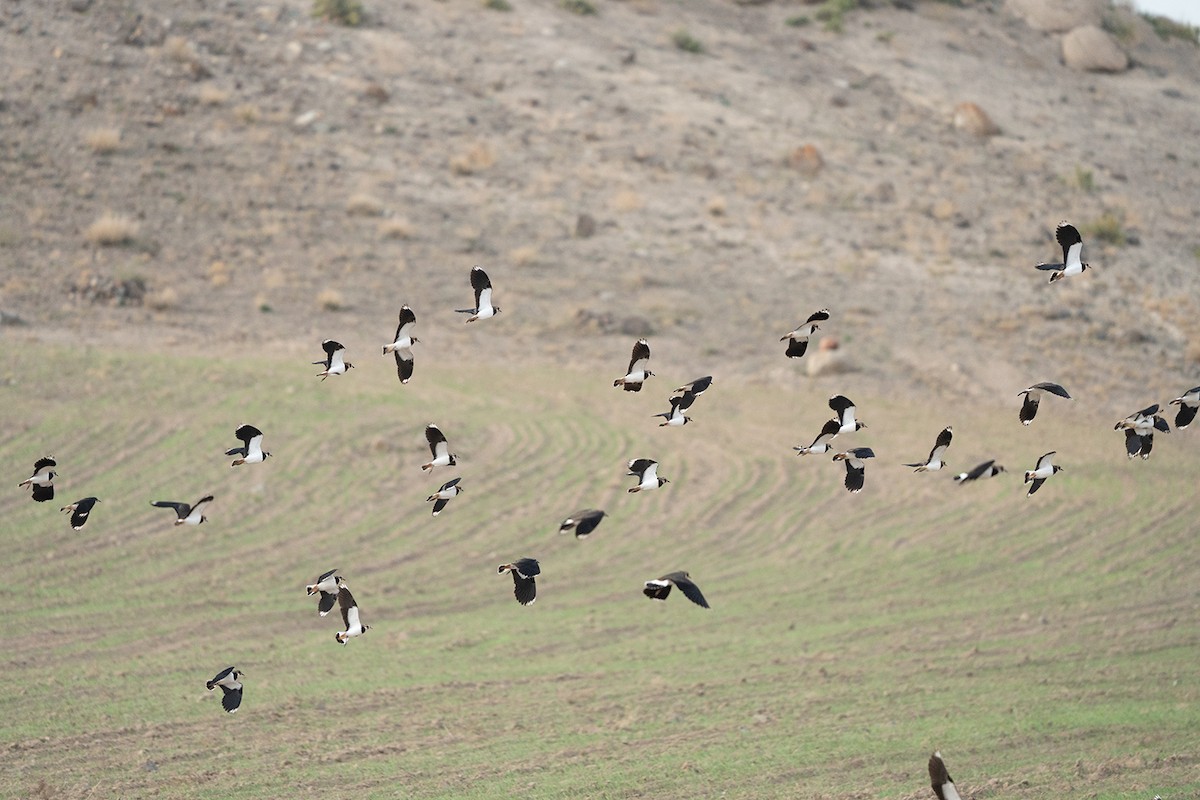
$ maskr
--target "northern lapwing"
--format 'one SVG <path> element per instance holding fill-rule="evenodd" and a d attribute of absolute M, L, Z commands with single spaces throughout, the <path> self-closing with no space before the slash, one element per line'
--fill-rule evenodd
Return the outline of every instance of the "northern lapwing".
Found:
<path fill-rule="evenodd" d="M 589 536 L 595 530 L 606 515 L 605 511 L 592 509 L 585 509 L 569 516 L 562 521 L 558 530 L 560 534 L 573 531 L 577 539 L 583 539 Z"/>
<path fill-rule="evenodd" d="M 1170 433 L 1169 425 L 1164 417 L 1159 414 L 1159 405 L 1157 403 L 1132 414 L 1114 425 L 1114 430 L 1124 430 L 1126 439 L 1126 450 L 1129 460 L 1139 456 L 1144 460 L 1149 458 L 1153 445 L 1153 435 L 1156 430 L 1166 433 Z"/>
<path fill-rule="evenodd" d="M 438 466 L 456 466 L 456 454 L 450 453 L 445 435 L 440 430 L 436 424 L 429 423 L 425 430 L 425 435 L 433 456 L 431 460 L 421 466 L 421 470 L 430 470 Z"/>
<path fill-rule="evenodd" d="M 638 476 L 639 484 L 627 490 L 630 494 L 657 489 L 670 480 L 657 476 L 658 462 L 643 458 L 629 461 L 627 465 L 629 471 L 627 475 Z"/>
<path fill-rule="evenodd" d="M 856 419 L 856 406 L 850 399 L 842 395 L 837 395 L 830 398 L 828 405 L 838 416 L 840 424 L 838 433 L 851 433 L 866 427 L 866 424 Z"/>
<path fill-rule="evenodd" d="M 995 464 L 995 460 L 989 460 L 978 465 L 968 472 L 960 473 L 953 478 L 960 485 L 980 479 L 993 477 L 1005 471 L 1003 466 Z"/>
<path fill-rule="evenodd" d="M 642 338 L 637 341 L 633 347 L 631 359 L 626 375 L 613 381 L 614 388 L 620 386 L 626 391 L 636 392 L 640 391 L 645 380 L 654 374 L 647 368 L 650 357 L 650 349 L 646 339 Z"/>
<path fill-rule="evenodd" d="M 345 374 L 349 369 L 353 368 L 353 364 L 345 361 L 344 357 L 345 347 L 332 339 L 322 341 L 322 347 L 326 354 L 326 358 L 322 361 L 313 361 L 313 365 L 324 365 L 325 370 L 317 375 L 324 381 L 327 377 Z"/>
<path fill-rule="evenodd" d="M 823 309 L 814 313 L 802 324 L 784 336 L 780 338 L 781 342 L 787 340 L 788 344 L 785 355 L 790 358 L 802 357 L 806 352 L 809 341 L 809 337 L 819 329 L 819 322 L 827 321 L 830 317 L 829 309 Z"/>
<path fill-rule="evenodd" d="M 928 767 L 932 788 L 938 800 L 961 800 L 954 783 L 950 776 L 939 752 L 935 751 L 929 760 Z"/>
<path fill-rule="evenodd" d="M 232 462 L 231 468 L 244 464 L 262 462 L 272 454 L 262 449 L 263 432 L 250 424 L 242 424 L 235 432 L 235 436 L 244 443 L 242 447 L 230 449 L 225 452 L 225 456 L 239 456 Z"/>
<path fill-rule="evenodd" d="M 658 426 L 668 426 L 682 426 L 693 420 L 683 412 L 689 409 L 696 399 L 696 395 L 690 392 L 684 392 L 684 394 L 676 396 L 670 398 L 671 407 L 669 411 L 654 415 L 656 417 L 662 417 L 666 420 Z"/>
<path fill-rule="evenodd" d="M 535 577 L 540 574 L 540 566 L 537 560 L 532 558 L 522 558 L 514 562 L 498 565 L 498 574 L 511 573 L 514 581 L 514 596 L 521 605 L 531 605 L 536 599 L 536 586 Z"/>
<path fill-rule="evenodd" d="M 1187 428 L 1195 418 L 1200 405 L 1200 385 L 1188 391 L 1181 396 L 1173 400 L 1168 404 L 1181 406 L 1175 418 L 1176 429 L 1181 430 Z"/>
<path fill-rule="evenodd" d="M 413 345 L 419 343 L 419 339 L 413 336 L 416 319 L 415 314 L 408 305 L 404 305 L 399 313 L 399 321 L 393 342 L 383 346 L 383 356 L 390 352 L 394 354 L 399 379 L 402 384 L 406 384 L 412 377 L 414 368 Z"/>
<path fill-rule="evenodd" d="M 1031 495 L 1039 490 L 1042 484 L 1050 477 L 1065 468 L 1052 462 L 1056 451 L 1052 451 L 1040 457 L 1034 469 L 1025 471 L 1024 482 L 1031 483 L 1027 496 Z"/>
<path fill-rule="evenodd" d="M 71 512 L 70 522 L 72 529 L 79 531 L 87 521 L 94 505 L 100 501 L 95 497 L 87 497 L 61 508 L 60 512 Z"/>
<path fill-rule="evenodd" d="M 170 501 L 155 501 L 150 504 L 155 507 L 172 508 L 178 516 L 173 525 L 198 525 L 206 521 L 206 517 L 203 513 L 203 509 L 213 500 L 213 496 L 209 495 L 202 498 L 191 505 L 185 503 Z"/>
<path fill-rule="evenodd" d="M 852 493 L 857 493 L 861 491 L 865 482 L 865 460 L 876 457 L 873 451 L 870 447 L 857 447 L 846 451 L 837 453 L 832 457 L 832 461 L 844 461 L 846 466 L 845 487 Z"/>
<path fill-rule="evenodd" d="M 841 423 L 838 418 L 826 421 L 818 435 L 809 446 L 794 446 L 793 449 L 797 451 L 797 455 L 818 454 L 829 452 L 832 448 L 831 443 L 841 430 Z"/>
<path fill-rule="evenodd" d="M 326 572 L 318 576 L 313 583 L 306 586 L 306 592 L 309 597 L 319 593 L 318 609 L 320 617 L 326 616 L 335 604 L 339 591 L 345 584 L 344 578 L 336 574 L 339 570 L 335 569 Z"/>
<path fill-rule="evenodd" d="M 1059 223 L 1055 231 L 1055 237 L 1062 250 L 1063 262 L 1041 263 L 1036 265 L 1036 270 L 1051 271 L 1050 284 L 1066 277 L 1080 274 L 1090 266 L 1081 261 L 1082 239 L 1075 226 L 1064 220 Z"/>
<path fill-rule="evenodd" d="M 1024 397 L 1022 407 L 1019 414 L 1019 420 L 1027 427 L 1036 416 L 1042 396 L 1046 393 L 1052 394 L 1067 399 L 1073 399 L 1061 385 L 1051 382 L 1039 382 L 1017 394 Z"/>
<path fill-rule="evenodd" d="M 643 591 L 646 596 L 656 601 L 665 601 L 674 585 L 690 600 L 704 609 L 710 607 L 699 587 L 691 580 L 688 571 L 676 571 L 653 580 L 645 581 Z"/>
<path fill-rule="evenodd" d="M 43 502 L 53 499 L 54 495 L 53 480 L 57 474 L 55 470 L 56 462 L 53 457 L 43 457 L 36 461 L 31 476 L 19 484 L 19 488 L 30 486 L 32 490 L 32 500 L 39 502 Z"/>
<path fill-rule="evenodd" d="M 472 315 L 465 321 L 469 323 L 482 319 L 490 318 L 499 313 L 501 309 L 492 305 L 492 285 L 487 273 L 477 265 L 472 268 L 470 275 L 470 281 L 475 295 L 475 307 L 471 309 L 456 309 L 456 313 L 466 313 Z"/>
<path fill-rule="evenodd" d="M 427 502 L 431 501 L 435 503 L 432 510 L 432 516 L 438 516 L 449 502 L 452 499 L 465 490 L 458 485 L 462 477 L 458 477 L 446 482 L 433 494 L 427 498 Z"/>
<path fill-rule="evenodd" d="M 951 426 L 947 426 L 939 434 L 926 462 L 903 464 L 906 466 L 915 468 L 914 472 L 939 471 L 947 464 L 944 460 L 945 453 L 952 441 L 953 433 Z"/>
<path fill-rule="evenodd" d="M 233 713 L 237 711 L 242 701 L 243 689 L 241 678 L 244 673 L 231 665 L 218 673 L 213 679 L 206 682 L 207 691 L 211 691 L 219 686 L 223 691 L 222 706 L 226 712 Z"/>
<path fill-rule="evenodd" d="M 335 634 L 336 641 L 344 646 L 350 638 L 360 636 L 370 629 L 370 625 L 361 624 L 359 609 L 354 598 L 350 592 L 343 580 L 339 587 L 337 598 L 346 630 Z"/>
<path fill-rule="evenodd" d="M 712 376 L 704 376 L 675 389 L 674 392 L 681 393 L 690 393 L 697 398 L 706 391 L 711 385 L 713 381 Z"/>

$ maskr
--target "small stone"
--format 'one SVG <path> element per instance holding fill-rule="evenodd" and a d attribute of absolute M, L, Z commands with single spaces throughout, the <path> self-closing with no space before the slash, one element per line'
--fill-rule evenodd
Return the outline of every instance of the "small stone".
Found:
<path fill-rule="evenodd" d="M 596 228 L 596 219 L 589 214 L 583 213 L 578 215 L 575 226 L 574 234 L 576 238 L 589 238 L 595 234 Z"/>
<path fill-rule="evenodd" d="M 1072 30 L 1062 38 L 1062 53 L 1064 63 L 1070 68 L 1083 71 L 1121 72 L 1127 69 L 1129 64 L 1128 57 L 1109 34 L 1096 25 L 1085 25 Z"/>
<path fill-rule="evenodd" d="M 1000 129 L 983 109 L 973 102 L 961 102 L 954 108 L 953 123 L 955 128 L 977 137 L 990 137 L 1000 133 Z"/>
<path fill-rule="evenodd" d="M 799 171 L 807 177 L 814 177 L 824 168 L 824 161 L 818 149 L 813 144 L 806 144 L 801 147 L 796 148 L 789 154 L 787 162 L 790 167 Z"/>
<path fill-rule="evenodd" d="M 812 377 L 850 373 L 857 370 L 856 366 L 840 349 L 826 349 L 819 347 L 816 352 L 809 353 L 805 360 L 807 375 Z"/>
<path fill-rule="evenodd" d="M 293 126 L 299 129 L 304 129 L 310 126 L 316 121 L 319 116 L 319 112 L 315 110 L 311 110 L 298 115 L 293 122 Z"/>
<path fill-rule="evenodd" d="M 71 0 L 69 6 L 71 10 L 77 13 L 84 13 L 91 7 L 93 0 Z"/>

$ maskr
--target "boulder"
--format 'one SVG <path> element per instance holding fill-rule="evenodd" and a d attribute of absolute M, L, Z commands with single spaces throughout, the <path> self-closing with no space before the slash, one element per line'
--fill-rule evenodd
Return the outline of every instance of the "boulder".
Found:
<path fill-rule="evenodd" d="M 987 137 L 997 135 L 1000 131 L 999 127 L 981 107 L 972 102 L 961 102 L 954 108 L 953 123 L 955 128 L 977 137 Z"/>
<path fill-rule="evenodd" d="M 1064 32 L 1083 25 L 1099 24 L 1108 6 L 1107 0 L 1006 0 L 1005 8 L 1035 30 L 1051 32 Z"/>
<path fill-rule="evenodd" d="M 1128 57 L 1111 36 L 1099 27 L 1094 25 L 1085 25 L 1072 30 L 1063 37 L 1062 42 L 1063 61 L 1070 68 L 1083 71 L 1120 72 L 1127 70 L 1129 63 Z"/>

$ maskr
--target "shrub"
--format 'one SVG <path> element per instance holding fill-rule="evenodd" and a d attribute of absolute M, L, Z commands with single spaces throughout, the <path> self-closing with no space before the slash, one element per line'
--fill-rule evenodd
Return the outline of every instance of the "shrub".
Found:
<path fill-rule="evenodd" d="M 85 143 L 92 152 L 99 155 L 111 154 L 119 149 L 121 140 L 121 130 L 114 128 L 98 128 L 87 131 L 84 138 Z"/>
<path fill-rule="evenodd" d="M 596 15 L 597 11 L 596 7 L 588 0 L 561 0 L 561 7 L 572 13 L 583 16 Z"/>
<path fill-rule="evenodd" d="M 313 0 L 312 16 L 350 27 L 356 27 L 362 24 L 363 18 L 363 8 L 360 0 Z"/>
<path fill-rule="evenodd" d="M 686 52 L 697 54 L 704 52 L 703 44 L 686 30 L 680 29 L 675 32 L 672 36 L 672 41 L 675 47 Z"/>
<path fill-rule="evenodd" d="M 138 232 L 140 227 L 136 221 L 128 217 L 106 211 L 85 230 L 85 238 L 91 243 L 103 246 L 123 245 L 132 242 Z"/>

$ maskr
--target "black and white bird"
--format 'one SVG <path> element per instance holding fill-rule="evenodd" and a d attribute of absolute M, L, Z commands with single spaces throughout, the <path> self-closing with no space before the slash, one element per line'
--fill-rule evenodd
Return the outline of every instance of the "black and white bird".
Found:
<path fill-rule="evenodd" d="M 819 328 L 818 323 L 830 319 L 829 309 L 823 309 L 814 313 L 802 324 L 781 338 L 780 341 L 789 341 L 785 354 L 789 358 L 802 357 L 807 350 L 809 339 Z"/>
<path fill-rule="evenodd" d="M 589 536 L 595 530 L 606 515 L 605 511 L 592 509 L 585 509 L 569 516 L 562 521 L 558 530 L 560 534 L 573 531 L 577 539 L 583 539 Z"/>
<path fill-rule="evenodd" d="M 832 440 L 837 436 L 841 429 L 841 423 L 839 419 L 831 419 L 826 422 L 818 435 L 809 446 L 794 446 L 793 449 L 797 451 L 797 455 L 820 454 L 828 452 L 832 449 Z"/>
<path fill-rule="evenodd" d="M 1178 430 L 1186 429 L 1195 418 L 1200 405 L 1200 386 L 1189 390 L 1181 396 L 1173 400 L 1168 404 L 1180 406 L 1175 419 L 1175 425 Z"/>
<path fill-rule="evenodd" d="M 318 608 L 320 617 L 326 616 L 333 607 L 337 599 L 338 594 L 341 588 L 346 585 L 344 579 L 337 574 L 338 570 L 332 569 L 318 576 L 313 583 L 306 586 L 306 592 L 308 596 L 319 595 Z"/>
<path fill-rule="evenodd" d="M 1064 469 L 1062 466 L 1053 464 L 1054 450 L 1040 457 L 1034 469 L 1025 471 L 1024 482 L 1031 484 L 1027 497 L 1038 491 L 1043 483 L 1054 474 Z"/>
<path fill-rule="evenodd" d="M 681 393 L 690 393 L 697 398 L 706 391 L 711 385 L 713 381 L 712 376 L 704 376 L 675 389 L 674 392 Z"/>
<path fill-rule="evenodd" d="M 514 581 L 514 596 L 521 605 L 531 605 L 536 599 L 536 586 L 535 577 L 540 574 L 540 566 L 537 560 L 532 558 L 522 558 L 514 562 L 498 565 L 498 574 L 511 573 Z"/>
<path fill-rule="evenodd" d="M 1061 385 L 1051 382 L 1039 382 L 1018 393 L 1019 397 L 1024 396 L 1022 407 L 1019 414 L 1020 421 L 1027 427 L 1035 417 L 1037 413 L 1041 399 L 1046 392 L 1067 399 L 1073 399 Z"/>
<path fill-rule="evenodd" d="M 203 513 L 204 508 L 213 500 L 213 496 L 209 495 L 202 498 L 191 505 L 185 503 L 170 501 L 155 501 L 150 504 L 155 507 L 172 508 L 178 516 L 173 525 L 198 525 L 206 521 L 206 517 Z"/>
<path fill-rule="evenodd" d="M 638 476 L 639 484 L 627 490 L 630 494 L 657 489 L 670 480 L 657 476 L 658 462 L 643 458 L 629 461 L 627 465 L 629 471 L 627 475 Z"/>
<path fill-rule="evenodd" d="M 1164 417 L 1159 414 L 1159 405 L 1156 403 L 1130 415 L 1116 424 L 1113 430 L 1124 430 L 1126 439 L 1126 452 L 1129 460 L 1139 456 L 1144 460 L 1148 458 L 1153 447 L 1153 435 L 1156 430 L 1166 433 L 1170 433 L 1169 425 Z"/>
<path fill-rule="evenodd" d="M 1050 284 L 1066 277 L 1080 274 L 1090 266 L 1081 260 L 1082 244 L 1082 239 L 1077 228 L 1065 220 L 1060 222 L 1056 228 L 1055 237 L 1062 250 L 1063 262 L 1041 263 L 1036 265 L 1037 270 L 1051 271 Z"/>
<path fill-rule="evenodd" d="M 915 468 L 914 472 L 939 471 L 947 464 L 944 460 L 945 453 L 952 441 L 953 433 L 951 426 L 947 426 L 939 434 L 926 462 L 904 464 L 906 466 Z"/>
<path fill-rule="evenodd" d="M 36 461 L 33 469 L 33 473 L 30 477 L 19 484 L 19 488 L 29 486 L 32 490 L 32 499 L 38 502 L 43 502 L 53 499 L 54 495 L 53 480 L 57 474 L 55 470 L 56 462 L 53 457 L 43 457 Z"/>
<path fill-rule="evenodd" d="M 625 376 L 617 379 L 613 383 L 614 388 L 620 386 L 626 391 L 636 392 L 640 391 L 645 380 L 654 374 L 647 368 L 650 357 L 650 349 L 646 339 L 642 338 L 637 341 L 633 347 L 631 359 Z"/>
<path fill-rule="evenodd" d="M 477 265 L 472 268 L 470 275 L 470 281 L 475 295 L 475 307 L 471 309 L 456 309 L 456 313 L 466 313 L 472 315 L 465 321 L 469 323 L 482 319 L 490 318 L 499 313 L 501 309 L 492 305 L 492 285 L 487 273 Z"/>
<path fill-rule="evenodd" d="M 244 464 L 262 462 L 272 454 L 262 449 L 263 432 L 250 424 L 243 424 L 235 431 L 235 436 L 244 443 L 242 447 L 230 449 L 225 452 L 225 456 L 239 456 L 232 462 L 231 468 Z"/>
<path fill-rule="evenodd" d="M 432 454 L 432 460 L 421 466 L 421 470 L 430 470 L 438 466 L 453 466 L 457 464 L 456 454 L 450 453 L 446 438 L 437 425 L 430 423 L 425 430 L 425 435 Z"/>
<path fill-rule="evenodd" d="M 995 460 L 989 460 L 978 465 L 968 472 L 964 472 L 954 476 L 954 480 L 960 485 L 980 479 L 993 477 L 1005 471 L 1003 466 L 995 464 Z"/>
<path fill-rule="evenodd" d="M 857 493 L 861 491 L 865 482 L 865 460 L 876 457 L 873 451 L 870 447 L 857 447 L 846 451 L 837 453 L 832 457 L 833 461 L 844 461 L 846 466 L 845 486 L 851 493 Z"/>
<path fill-rule="evenodd" d="M 412 346 L 421 341 L 413 335 L 416 319 L 415 314 L 408 305 L 404 305 L 399 313 L 399 321 L 393 342 L 383 346 L 383 355 L 394 353 L 399 381 L 405 385 L 413 376 L 414 360 Z"/>
<path fill-rule="evenodd" d="M 327 339 L 322 342 L 322 347 L 326 354 L 326 358 L 322 361 L 313 361 L 313 365 L 323 365 L 326 369 L 317 375 L 324 381 L 327 377 L 342 375 L 352 368 L 354 364 L 344 361 L 344 346 L 333 340 Z"/>
<path fill-rule="evenodd" d="M 932 788 L 938 800 L 961 800 L 954 783 L 950 776 L 939 752 L 935 751 L 929 760 L 928 767 Z"/>
<path fill-rule="evenodd" d="M 340 644 L 345 645 L 350 638 L 360 636 L 370 629 L 370 625 L 361 624 L 359 609 L 355 600 L 343 580 L 338 591 L 337 598 L 346 630 L 335 633 L 335 640 Z"/>
<path fill-rule="evenodd" d="M 219 686 L 223 691 L 222 706 L 226 712 L 233 713 L 237 711 L 242 701 L 243 689 L 241 678 L 244 673 L 231 665 L 218 673 L 213 679 L 206 682 L 206 688 L 210 691 Z"/>
<path fill-rule="evenodd" d="M 79 531 L 87 521 L 95 503 L 100 502 L 97 497 L 87 497 L 61 508 L 60 512 L 71 512 L 70 524 L 73 529 Z"/>
<path fill-rule="evenodd" d="M 427 502 L 434 502 L 432 513 L 433 517 L 439 515 L 452 498 L 465 491 L 458 485 L 462 477 L 458 477 L 446 482 L 433 494 L 427 498 Z"/>
<path fill-rule="evenodd" d="M 706 609 L 710 607 L 699 587 L 691 580 L 688 571 L 677 571 L 644 583 L 643 593 L 652 600 L 665 601 L 671 592 L 672 586 L 676 587 L 692 602 Z"/>
<path fill-rule="evenodd" d="M 856 419 L 856 406 L 851 400 L 842 395 L 837 395 L 830 398 L 829 406 L 838 416 L 840 424 L 838 433 L 851 433 L 866 427 L 866 424 Z"/>
<path fill-rule="evenodd" d="M 662 417 L 666 420 L 658 426 L 668 426 L 681 426 L 693 420 L 684 413 L 694 402 L 697 396 L 690 392 L 684 392 L 684 394 L 676 396 L 670 398 L 671 407 L 669 411 L 654 415 L 656 417 Z"/>

